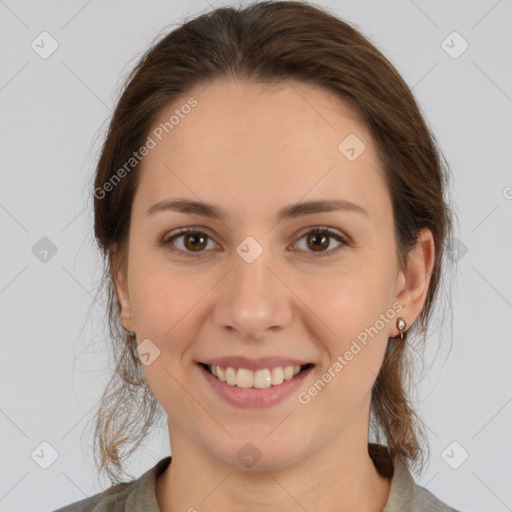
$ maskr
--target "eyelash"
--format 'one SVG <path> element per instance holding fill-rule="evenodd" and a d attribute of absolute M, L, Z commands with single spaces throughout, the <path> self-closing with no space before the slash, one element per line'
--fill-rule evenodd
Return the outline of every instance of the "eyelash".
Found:
<path fill-rule="evenodd" d="M 303 239 L 306 235 L 315 234 L 326 235 L 330 238 L 333 238 L 342 244 L 336 248 L 329 251 L 323 251 L 316 253 L 312 251 L 305 251 L 307 252 L 311 252 L 315 258 L 320 257 L 327 257 L 337 253 L 344 248 L 342 247 L 351 245 L 348 239 L 326 227 L 316 227 L 305 233 L 297 240 L 297 242 Z M 172 252 L 181 252 L 186 257 L 197 257 L 205 250 L 195 253 L 178 249 L 172 246 L 173 241 L 180 237 L 190 233 L 204 235 L 210 240 L 213 240 L 206 233 L 196 228 L 188 227 L 189 228 L 184 228 L 171 236 L 166 236 L 160 241 L 159 245 L 165 247 Z"/>

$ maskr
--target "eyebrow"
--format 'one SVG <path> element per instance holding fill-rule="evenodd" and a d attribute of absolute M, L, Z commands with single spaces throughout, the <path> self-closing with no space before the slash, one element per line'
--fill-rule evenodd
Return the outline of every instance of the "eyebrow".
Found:
<path fill-rule="evenodd" d="M 369 216 L 368 212 L 361 206 L 342 199 L 332 199 L 330 200 L 317 200 L 293 204 L 284 207 L 278 211 L 277 216 L 278 221 L 300 217 L 300 216 L 326 212 L 337 211 L 355 212 L 364 215 Z M 183 198 L 177 198 L 172 200 L 166 200 L 156 203 L 147 210 L 146 215 L 150 216 L 159 212 L 172 211 L 176 212 L 194 214 L 223 221 L 228 216 L 226 211 L 222 207 L 200 201 L 196 201 Z"/>

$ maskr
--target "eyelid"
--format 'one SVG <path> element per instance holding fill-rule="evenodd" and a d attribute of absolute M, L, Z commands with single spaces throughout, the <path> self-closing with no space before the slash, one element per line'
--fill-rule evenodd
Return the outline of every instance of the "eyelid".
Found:
<path fill-rule="evenodd" d="M 316 225 L 308 226 L 303 228 L 298 232 L 297 239 L 301 238 L 306 234 L 313 232 L 327 232 L 333 235 L 339 236 L 339 237 L 344 239 L 347 243 L 350 241 L 350 237 L 343 232 L 336 228 L 333 228 L 326 225 L 322 225 L 314 224 Z"/>

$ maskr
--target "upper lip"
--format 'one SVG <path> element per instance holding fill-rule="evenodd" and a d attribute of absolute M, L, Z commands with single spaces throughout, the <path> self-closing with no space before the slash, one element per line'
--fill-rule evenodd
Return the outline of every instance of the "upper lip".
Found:
<path fill-rule="evenodd" d="M 250 359 L 239 356 L 232 356 L 230 357 L 222 357 L 201 361 L 200 362 L 207 365 L 218 366 L 225 368 L 229 367 L 238 368 L 243 368 L 253 370 L 282 366 L 282 367 L 299 365 L 314 364 L 307 361 L 291 358 L 284 358 L 275 356 L 256 358 L 258 359 Z"/>

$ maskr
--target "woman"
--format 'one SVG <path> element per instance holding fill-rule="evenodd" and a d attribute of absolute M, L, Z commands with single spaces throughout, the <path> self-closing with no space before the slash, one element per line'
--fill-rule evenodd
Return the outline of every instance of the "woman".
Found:
<path fill-rule="evenodd" d="M 113 335 L 119 329 L 116 372 L 97 415 L 96 438 L 100 470 L 108 473 L 114 486 L 60 511 L 199 511 L 232 510 L 409 511 L 455 510 L 415 483 L 409 469 L 422 467 L 425 435 L 406 392 L 408 343 L 426 331 L 440 283 L 452 222 L 445 196 L 447 177 L 437 148 L 408 87 L 388 60 L 352 26 L 315 6 L 301 2 L 259 2 L 244 8 L 218 8 L 173 30 L 147 52 L 130 75 L 113 116 L 99 161 L 94 188 L 95 234 L 105 257 Z M 136 480 L 123 483 L 118 477 L 126 457 L 140 444 L 156 413 L 158 403 L 166 413 L 172 453 Z"/>

